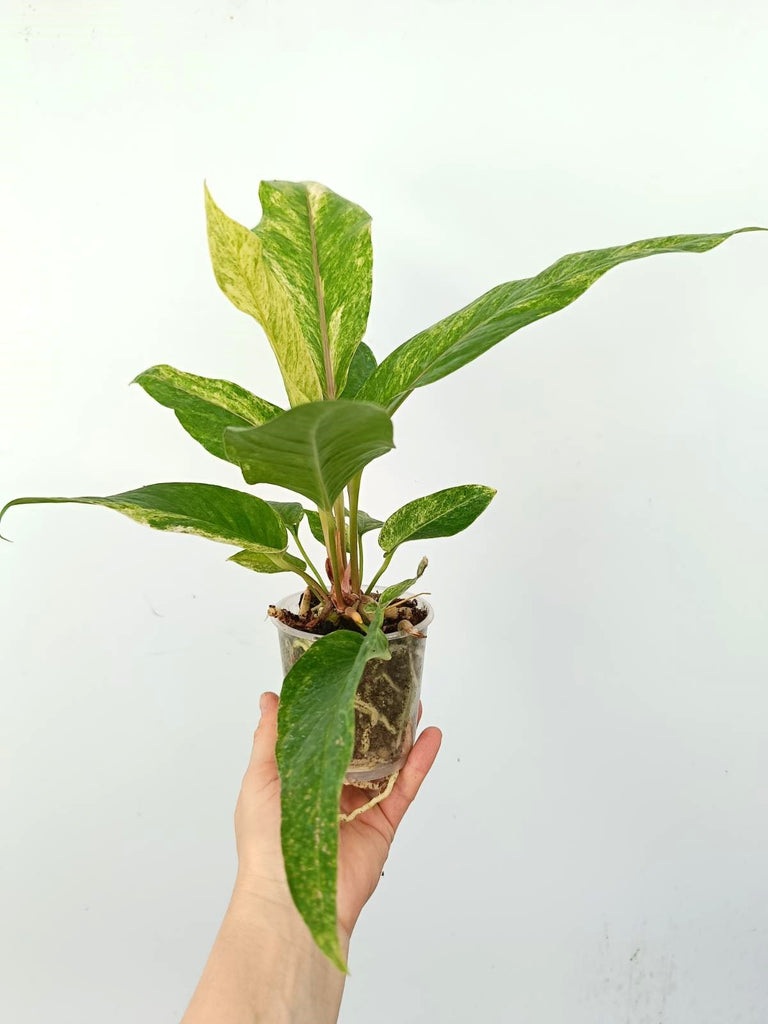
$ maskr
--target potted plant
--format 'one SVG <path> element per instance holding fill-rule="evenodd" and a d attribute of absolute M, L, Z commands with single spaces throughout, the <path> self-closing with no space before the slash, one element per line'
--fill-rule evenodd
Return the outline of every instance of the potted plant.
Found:
<path fill-rule="evenodd" d="M 182 427 L 213 455 L 237 465 L 248 485 L 275 484 L 293 493 L 298 501 L 265 501 L 253 492 L 200 483 L 152 484 L 105 497 L 17 498 L 3 507 L 35 502 L 75 502 L 105 506 L 156 529 L 190 533 L 239 548 L 230 560 L 259 574 L 293 573 L 301 579 L 301 590 L 269 607 L 278 628 L 285 675 L 279 708 L 277 754 L 282 794 L 282 841 L 287 877 L 297 907 L 324 953 L 345 970 L 336 931 L 336 872 L 340 791 L 345 780 L 373 790 L 368 805 L 384 795 L 413 742 L 426 631 L 433 612 L 415 588 L 428 563 L 423 558 L 411 579 L 379 587 L 395 551 L 408 542 L 453 535 L 472 524 L 496 492 L 479 484 L 452 486 L 410 502 L 381 522 L 360 509 L 362 470 L 393 448 L 392 416 L 414 391 L 449 374 L 521 328 L 570 304 L 611 267 L 658 253 L 706 252 L 745 228 L 715 234 L 667 236 L 564 256 L 534 277 L 502 284 L 400 345 L 379 364 L 363 340 L 371 298 L 372 256 L 369 215 L 360 207 L 316 182 L 261 182 L 262 218 L 252 231 L 225 215 L 205 190 L 209 245 L 216 281 L 235 306 L 260 322 L 278 360 L 290 407 L 286 410 L 230 381 L 205 378 L 158 364 L 134 379 L 153 399 L 173 410 Z M 365 573 L 363 536 L 377 531 L 381 560 L 372 573 Z M 302 526 L 323 548 L 313 559 L 299 532 Z"/>

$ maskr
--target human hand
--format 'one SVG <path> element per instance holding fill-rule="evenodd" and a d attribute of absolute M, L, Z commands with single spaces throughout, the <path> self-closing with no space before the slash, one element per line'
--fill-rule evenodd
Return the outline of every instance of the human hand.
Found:
<path fill-rule="evenodd" d="M 268 691 L 260 700 L 262 716 L 255 734 L 250 761 L 243 780 L 235 814 L 235 825 L 239 863 L 236 887 L 257 893 L 260 898 L 288 908 L 293 907 L 284 867 L 280 838 L 280 782 L 275 756 L 278 696 Z M 442 738 L 440 730 L 430 726 L 419 736 L 389 795 L 382 801 L 349 822 L 341 821 L 338 862 L 337 909 L 342 938 L 347 942 L 361 910 L 376 888 L 396 830 L 435 760 Z M 352 786 L 343 786 L 340 809 L 346 815 L 366 803 L 371 795 Z"/>

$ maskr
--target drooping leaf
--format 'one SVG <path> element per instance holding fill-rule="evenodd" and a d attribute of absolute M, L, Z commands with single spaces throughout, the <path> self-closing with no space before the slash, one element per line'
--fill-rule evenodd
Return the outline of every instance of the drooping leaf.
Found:
<path fill-rule="evenodd" d="M 45 503 L 80 503 L 111 508 L 138 522 L 159 530 L 193 534 L 223 543 L 264 551 L 280 551 L 287 547 L 287 532 L 281 520 L 268 503 L 253 495 L 212 484 L 172 482 L 155 484 L 105 497 L 27 497 L 12 500 L 0 512 L 0 519 L 10 507 L 15 505 Z"/>
<path fill-rule="evenodd" d="M 534 277 L 506 283 L 493 288 L 466 306 L 406 341 L 384 359 L 356 396 L 359 400 L 376 402 L 393 412 L 413 390 L 438 380 L 472 360 L 514 332 L 569 305 L 606 272 L 621 263 L 654 255 L 677 252 L 706 252 L 736 233 L 766 229 L 749 227 L 718 234 L 665 236 L 637 241 L 627 245 L 575 253 L 563 257 Z"/>
<path fill-rule="evenodd" d="M 376 359 L 371 349 L 365 342 L 361 342 L 355 352 L 349 368 L 346 386 L 339 397 L 346 399 L 354 399 L 367 379 L 371 376 L 376 368 Z"/>
<path fill-rule="evenodd" d="M 227 459 L 223 443 L 223 431 L 228 426 L 259 426 L 284 411 L 279 407 L 254 395 L 238 385 L 225 380 L 207 378 L 180 371 L 168 365 L 156 365 L 137 376 L 132 383 L 138 383 L 152 397 L 162 405 L 173 410 L 182 427 L 210 453 L 222 459 Z"/>
<path fill-rule="evenodd" d="M 206 191 L 211 254 L 218 283 L 238 308 L 253 315 L 264 328 L 277 357 L 292 405 L 327 397 L 336 397 L 344 388 L 350 363 L 364 332 L 370 306 L 372 258 L 369 216 L 364 210 L 316 182 L 262 181 L 259 190 L 263 218 L 251 232 L 222 213 Z"/>
<path fill-rule="evenodd" d="M 387 587 L 380 595 L 378 603 L 382 609 L 386 608 L 390 603 L 398 598 L 413 586 L 423 574 L 427 567 L 428 563 L 428 559 L 424 557 L 420 560 L 415 577 Z"/>
<path fill-rule="evenodd" d="M 386 520 L 379 534 L 378 543 L 385 552 L 390 552 L 403 543 L 408 541 L 451 536 L 465 529 L 484 511 L 496 493 L 494 489 L 480 485 L 463 485 L 445 489 L 414 500 L 401 507 Z"/>
<path fill-rule="evenodd" d="M 305 513 L 301 504 L 297 502 L 287 502 L 269 501 L 267 502 L 275 511 L 280 517 L 287 528 L 293 533 L 303 518 Z"/>
<path fill-rule="evenodd" d="M 339 400 L 306 404 L 287 411 L 264 425 L 256 428 L 227 428 L 223 437 L 228 456 L 240 464 L 245 480 L 250 484 L 265 482 L 280 485 L 307 497 L 320 508 L 330 508 L 348 481 L 372 460 L 384 454 L 393 447 L 391 420 L 382 409 L 369 403 Z"/>
<path fill-rule="evenodd" d="M 262 239 L 257 234 L 230 218 L 217 207 L 206 186 L 205 195 L 209 248 L 215 276 L 221 289 L 238 309 L 253 316 L 262 326 L 276 356 L 291 405 L 322 399 L 323 395 L 322 377 L 317 364 L 317 353 L 304 335 L 290 294 L 265 255 Z"/>
<path fill-rule="evenodd" d="M 228 560 L 256 572 L 271 574 L 283 572 L 303 572 L 306 568 L 306 563 L 301 559 L 285 551 L 281 552 L 263 552 L 244 549 L 231 556 Z"/>
<path fill-rule="evenodd" d="M 354 740 L 354 698 L 366 662 L 372 658 L 390 658 L 389 645 L 380 628 L 371 628 L 365 636 L 341 629 L 315 641 L 284 678 L 279 706 L 276 754 L 281 781 L 282 849 L 291 896 L 321 950 L 342 972 L 346 970 L 337 932 L 337 875 L 339 802 L 344 777 L 352 756 Z"/>

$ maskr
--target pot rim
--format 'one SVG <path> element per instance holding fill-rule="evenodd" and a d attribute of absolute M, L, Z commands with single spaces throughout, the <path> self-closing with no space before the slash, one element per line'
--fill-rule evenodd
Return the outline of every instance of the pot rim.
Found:
<path fill-rule="evenodd" d="M 435 616 L 431 604 L 420 595 L 418 597 L 412 592 L 406 592 L 401 598 L 416 597 L 419 605 L 427 611 L 427 615 L 418 625 L 419 630 L 425 632 Z M 278 629 L 290 635 L 304 639 L 310 638 L 315 639 L 320 639 L 322 635 L 309 633 L 287 625 L 273 616 L 272 621 Z M 297 609 L 304 591 L 299 591 L 284 597 L 276 602 L 275 606 L 293 611 Z M 410 639 L 421 639 L 416 637 L 409 637 L 405 634 L 396 632 L 385 635 L 388 641 Z"/>

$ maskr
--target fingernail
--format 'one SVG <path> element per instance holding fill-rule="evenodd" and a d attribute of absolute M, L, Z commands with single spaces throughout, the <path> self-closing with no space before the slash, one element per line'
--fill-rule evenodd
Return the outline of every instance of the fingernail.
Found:
<path fill-rule="evenodd" d="M 263 715 L 265 709 L 265 705 L 266 693 L 262 693 L 259 700 L 259 705 L 260 711 Z"/>

